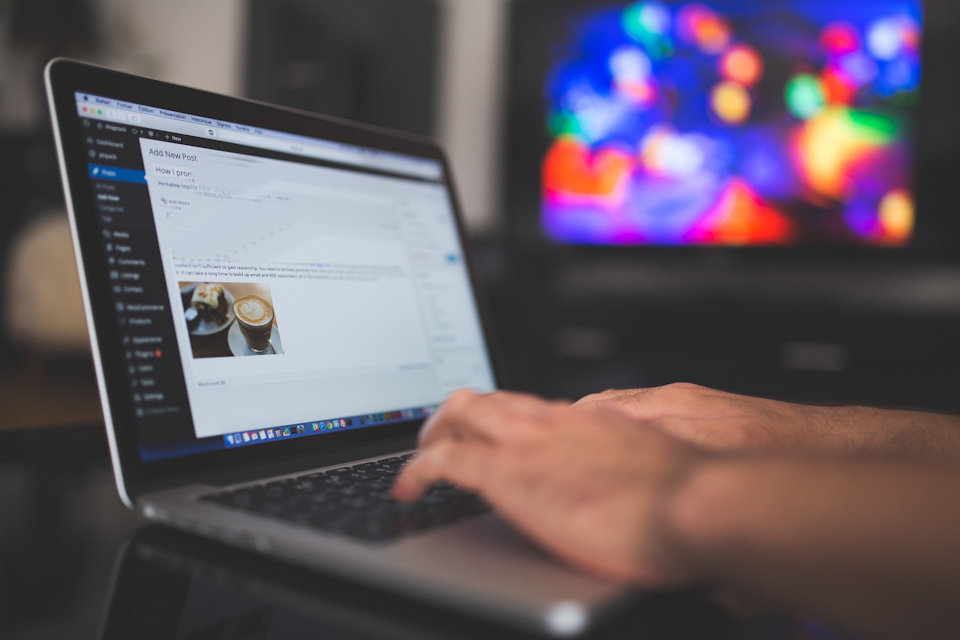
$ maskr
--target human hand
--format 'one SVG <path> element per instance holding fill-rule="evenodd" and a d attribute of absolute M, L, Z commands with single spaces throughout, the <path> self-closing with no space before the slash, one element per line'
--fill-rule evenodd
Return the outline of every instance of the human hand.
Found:
<path fill-rule="evenodd" d="M 784 453 L 844 458 L 960 461 L 960 418 L 923 412 L 888 410 L 859 406 L 830 407 L 803 405 L 738 395 L 689 384 L 675 384 L 657 388 L 628 390 L 612 390 L 587 396 L 575 404 L 581 407 L 616 409 L 632 419 L 653 424 L 664 432 L 687 442 L 715 451 L 762 453 Z"/>
<path fill-rule="evenodd" d="M 394 486 L 394 495 L 401 501 L 415 501 L 433 482 L 448 481 L 480 493 L 497 512 L 537 542 L 569 562 L 608 579 L 651 586 L 669 586 L 685 582 L 692 577 L 682 564 L 670 538 L 670 496 L 704 456 L 704 452 L 609 409 L 574 407 L 517 394 L 502 392 L 484 396 L 469 392 L 458 392 L 429 421 L 420 435 L 420 453 L 407 464 Z"/>
<path fill-rule="evenodd" d="M 682 440 L 711 450 L 730 451 L 841 454 L 853 448 L 854 422 L 851 412 L 856 408 L 839 408 L 808 406 L 737 395 L 690 384 L 675 384 L 656 388 L 628 390 L 611 390 L 586 396 L 575 404 L 580 407 L 613 409 L 634 420 L 653 424 L 664 432 Z"/>

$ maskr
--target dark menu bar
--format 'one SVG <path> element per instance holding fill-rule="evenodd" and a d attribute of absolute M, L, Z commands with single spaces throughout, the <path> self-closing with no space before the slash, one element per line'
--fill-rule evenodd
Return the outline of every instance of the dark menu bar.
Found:
<path fill-rule="evenodd" d="M 126 374 L 142 447 L 165 447 L 193 436 L 186 391 L 157 237 L 144 171 L 139 137 L 166 135 L 153 131 L 146 131 L 130 125 L 83 119 L 83 128 L 94 211 L 102 238 L 102 248 L 105 255 L 112 304 L 115 314 Z"/>

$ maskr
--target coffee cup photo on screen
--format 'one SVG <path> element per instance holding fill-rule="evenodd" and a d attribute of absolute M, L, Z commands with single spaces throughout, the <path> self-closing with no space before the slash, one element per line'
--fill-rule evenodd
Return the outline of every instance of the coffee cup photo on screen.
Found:
<path fill-rule="evenodd" d="M 282 355 L 283 351 L 273 300 L 268 285 L 257 283 L 180 282 L 179 286 L 184 314 L 194 358 L 240 357 L 251 356 Z"/>

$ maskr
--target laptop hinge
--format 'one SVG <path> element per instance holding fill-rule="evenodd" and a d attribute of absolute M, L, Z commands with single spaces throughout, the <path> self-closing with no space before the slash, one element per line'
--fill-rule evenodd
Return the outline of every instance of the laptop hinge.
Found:
<path fill-rule="evenodd" d="M 216 486 L 225 486 L 283 475 L 316 468 L 335 465 L 371 457 L 382 456 L 402 451 L 408 451 L 416 448 L 416 435 L 407 435 L 329 451 L 312 453 L 264 463 L 250 463 L 236 467 L 187 473 L 159 481 L 140 483 L 134 488 L 130 487 L 130 495 L 135 503 L 146 494 L 192 484 L 208 484 Z"/>

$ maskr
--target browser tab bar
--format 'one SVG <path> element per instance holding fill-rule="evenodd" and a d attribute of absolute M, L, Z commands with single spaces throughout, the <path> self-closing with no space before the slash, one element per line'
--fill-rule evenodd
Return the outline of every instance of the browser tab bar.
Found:
<path fill-rule="evenodd" d="M 439 180 L 442 176 L 441 166 L 435 161 L 276 131 L 143 105 L 112 100 L 87 94 L 76 93 L 78 112 L 81 116 L 122 123 L 131 123 L 146 130 L 154 129 L 184 134 L 285 153 L 424 179 Z"/>

